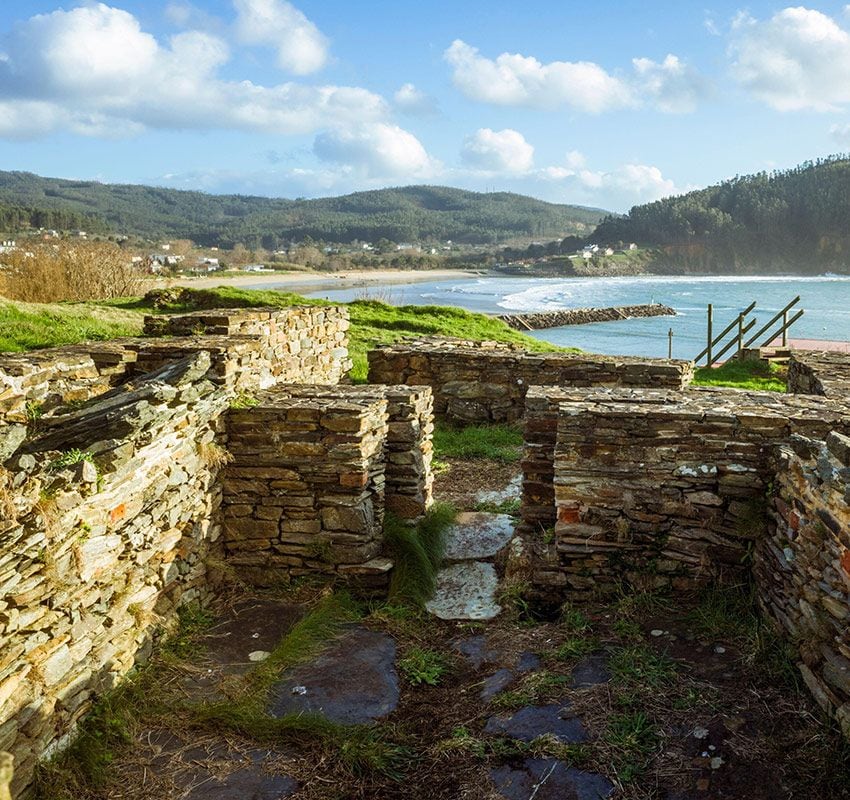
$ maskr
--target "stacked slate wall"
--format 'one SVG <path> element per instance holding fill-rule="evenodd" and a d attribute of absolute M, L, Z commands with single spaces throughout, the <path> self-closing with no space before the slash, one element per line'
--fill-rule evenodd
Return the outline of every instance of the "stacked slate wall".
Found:
<path fill-rule="evenodd" d="M 347 309 L 337 306 L 295 306 L 290 308 L 221 309 L 166 316 L 150 316 L 145 318 L 145 331 L 149 336 L 201 337 L 208 342 L 208 337 L 221 337 L 224 342 L 246 337 L 259 344 L 257 356 L 265 371 L 260 382 L 264 388 L 281 382 L 323 384 L 337 384 L 352 366 L 348 356 L 348 337 L 349 321 Z"/>
<path fill-rule="evenodd" d="M 850 397 L 850 353 L 807 351 L 793 351 L 789 360 L 787 384 L 789 392 L 794 393 L 826 396 L 832 400 L 845 401 Z"/>
<path fill-rule="evenodd" d="M 129 389 L 118 388 L 78 410 L 42 421 L 40 432 L 24 444 L 0 472 L 0 749 L 16 756 L 14 794 L 28 784 L 37 759 L 57 748 L 90 706 L 95 695 L 111 688 L 137 662 L 146 659 L 154 627 L 171 621 L 179 604 L 204 598 L 213 582 L 205 561 L 220 545 L 218 469 L 218 421 L 228 402 L 225 392 L 208 379 L 209 357 L 203 354 L 185 359 Z M 81 459 L 76 449 L 92 454 Z"/>
<path fill-rule="evenodd" d="M 769 501 L 767 535 L 760 539 L 755 553 L 754 572 L 761 606 L 798 650 L 800 658 L 798 665 L 806 684 L 821 707 L 839 721 L 846 735 L 850 738 L 850 438 L 833 431 L 824 441 L 798 437 L 777 449 L 772 464 L 775 477 Z"/>
<path fill-rule="evenodd" d="M 462 424 L 477 422 L 512 422 L 523 418 L 525 397 L 530 386 L 541 385 L 584 387 L 642 386 L 659 388 L 682 389 L 692 381 L 694 368 L 692 362 L 568 353 L 536 353 L 493 342 L 471 342 L 456 340 L 428 339 L 383 347 L 369 352 L 369 383 L 381 384 L 427 385 L 433 389 L 435 416 Z"/>
<path fill-rule="evenodd" d="M 773 476 L 768 462 L 773 449 L 796 433 L 823 438 L 831 429 L 847 430 L 850 424 L 846 408 L 825 406 L 819 398 L 726 390 L 691 390 L 685 392 L 618 390 L 576 391 L 560 403 L 554 462 L 555 525 L 549 536 L 538 534 L 534 582 L 553 592 L 576 597 L 612 589 L 624 582 L 639 588 L 690 588 L 722 576 L 739 574 L 754 540 L 763 532 L 765 490 Z"/>
<path fill-rule="evenodd" d="M 225 475 L 224 527 L 228 560 L 248 580 L 261 584 L 316 572 L 339 576 L 378 589 L 387 581 L 390 562 L 382 557 L 384 512 L 388 509 L 411 520 L 423 515 L 431 502 L 431 391 L 407 387 L 318 387 L 285 385 L 261 394 L 255 407 L 231 410 L 228 421 L 229 449 L 234 458 Z"/>

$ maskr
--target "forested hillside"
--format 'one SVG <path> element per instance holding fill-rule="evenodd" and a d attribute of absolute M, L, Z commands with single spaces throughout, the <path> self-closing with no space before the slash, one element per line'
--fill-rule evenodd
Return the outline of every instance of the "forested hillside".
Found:
<path fill-rule="evenodd" d="M 752 272 L 790 272 L 808 274 L 828 271 L 850 272 L 850 158 L 837 156 L 815 162 L 807 162 L 792 170 L 738 177 L 701 190 L 635 207 L 624 217 L 609 217 L 601 223 L 592 238 L 600 242 L 634 242 L 661 249 L 652 268 L 729 273 Z"/>
<path fill-rule="evenodd" d="M 575 206 L 551 204 L 525 196 L 508 193 L 483 194 L 445 187 L 418 186 L 361 192 L 342 197 L 307 200 L 292 200 L 234 195 L 217 195 L 137 185 L 115 185 L 44 178 L 25 172 L 0 172 L 0 204 L 4 204 L 94 216 L 113 233 L 133 234 L 153 238 L 164 237 L 187 238 L 205 245 L 231 246 L 238 241 L 250 248 L 263 247 L 271 249 L 306 236 L 331 242 L 376 241 L 384 237 L 395 242 L 452 240 L 469 243 L 496 243 L 517 237 L 559 237 L 569 234 L 588 234 L 604 215 L 602 211 Z"/>
<path fill-rule="evenodd" d="M 106 228 L 102 222 L 87 214 L 61 209 L 52 209 L 25 207 L 5 204 L 0 201 L 0 233 L 11 233 L 29 229 L 82 230 L 98 232 L 105 232 Z"/>

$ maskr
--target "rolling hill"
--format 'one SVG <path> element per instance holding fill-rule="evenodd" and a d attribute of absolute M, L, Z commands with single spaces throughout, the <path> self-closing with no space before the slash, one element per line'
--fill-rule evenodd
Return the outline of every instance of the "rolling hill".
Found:
<path fill-rule="evenodd" d="M 626 216 L 606 218 L 592 235 L 594 242 L 633 242 L 658 250 L 651 270 L 721 273 L 775 273 L 814 274 L 826 271 L 850 272 L 850 157 L 835 156 L 814 162 L 807 162 L 790 170 L 736 177 L 707 188 L 632 208 Z"/>
<path fill-rule="evenodd" d="M 571 234 L 586 235 L 606 214 L 599 209 L 553 204 L 513 193 L 479 193 L 439 186 L 413 186 L 361 192 L 339 197 L 304 200 L 293 200 L 237 195 L 217 195 L 139 185 L 108 184 L 47 178 L 24 172 L 0 172 L 0 221 L 3 207 L 61 213 L 89 221 L 90 228 L 154 239 L 162 237 L 189 238 L 201 244 L 230 246 L 238 241 L 251 248 L 261 246 L 272 249 L 288 241 L 309 237 L 333 242 L 376 241 L 384 237 L 395 242 L 452 240 L 469 243 L 493 244 L 517 237 L 555 238 Z"/>

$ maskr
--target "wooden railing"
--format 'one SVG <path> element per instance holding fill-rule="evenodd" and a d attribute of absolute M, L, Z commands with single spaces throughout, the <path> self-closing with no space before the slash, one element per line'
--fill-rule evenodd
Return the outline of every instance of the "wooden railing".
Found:
<path fill-rule="evenodd" d="M 707 306 L 707 346 L 693 359 L 697 364 L 702 358 L 706 359 L 705 366 L 711 367 L 734 348 L 736 348 L 731 358 L 739 356 L 742 350 L 753 347 L 768 331 L 772 331 L 759 347 L 766 347 L 781 336 L 782 347 L 787 346 L 787 334 L 791 326 L 803 316 L 804 312 L 801 308 L 789 319 L 789 313 L 802 299 L 798 295 L 745 342 L 745 337 L 757 323 L 757 318 L 747 319 L 757 306 L 756 300 L 738 313 L 726 327 L 718 334 L 714 336 L 714 313 L 712 303 Z M 774 326 L 781 320 L 780 328 L 774 330 Z"/>

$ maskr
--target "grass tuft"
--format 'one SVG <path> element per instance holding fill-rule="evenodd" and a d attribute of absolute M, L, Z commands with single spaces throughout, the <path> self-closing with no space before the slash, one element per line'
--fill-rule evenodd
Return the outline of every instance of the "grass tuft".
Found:
<path fill-rule="evenodd" d="M 435 586 L 436 578 L 445 550 L 445 536 L 448 528 L 454 521 L 457 513 L 452 506 L 445 504 L 435 504 L 417 525 L 408 524 L 387 513 L 384 524 L 384 540 L 394 564 L 388 598 L 389 604 L 421 607 L 432 596 Z"/>
<path fill-rule="evenodd" d="M 448 663 L 445 655 L 435 650 L 418 647 L 413 647 L 398 662 L 399 669 L 411 685 L 418 686 L 424 684 L 432 686 L 438 685 L 442 677 L 448 671 Z"/>

